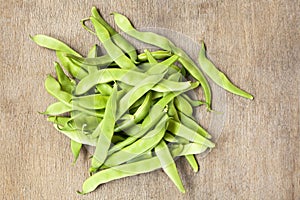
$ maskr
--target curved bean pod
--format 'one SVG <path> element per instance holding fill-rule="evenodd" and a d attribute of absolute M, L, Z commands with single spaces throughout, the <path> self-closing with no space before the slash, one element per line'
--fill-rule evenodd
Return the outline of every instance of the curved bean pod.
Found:
<path fill-rule="evenodd" d="M 75 83 L 76 84 L 74 80 L 70 79 L 64 72 L 59 64 L 60 63 L 55 62 L 54 65 L 55 63 L 55 68 L 58 80 L 59 84 L 60 83 L 62 90 L 67 92 L 71 94 L 75 87 Z"/>
<path fill-rule="evenodd" d="M 116 119 L 119 119 L 135 102 L 147 92 L 153 88 L 153 86 L 157 84 L 164 76 L 164 74 L 159 74 L 161 75 L 153 75 L 149 76 L 141 82 L 134 87 L 123 97 L 122 97 L 118 103 L 118 108 L 119 108 L 116 115 Z"/>
<path fill-rule="evenodd" d="M 162 167 L 164 171 L 169 177 L 173 182 L 179 190 L 180 192 L 185 193 L 185 190 L 180 177 L 177 170 L 176 165 L 166 143 L 162 140 L 155 148 L 155 152 L 157 156 L 160 161 Z"/>
<path fill-rule="evenodd" d="M 178 111 L 182 112 L 186 115 L 189 116 L 193 116 L 193 108 L 186 99 L 185 99 L 181 96 L 180 95 L 178 96 L 174 99 L 174 103 Z"/>
<path fill-rule="evenodd" d="M 200 65 L 205 73 L 217 84 L 226 90 L 234 94 L 244 97 L 244 98 L 253 99 L 253 96 L 250 94 L 240 89 L 229 81 L 225 74 L 218 70 L 215 66 L 206 56 L 206 54 L 204 42 L 202 42 L 201 49 L 199 53 L 199 57 L 198 60 Z"/>
<path fill-rule="evenodd" d="M 173 120 L 170 120 L 168 128 L 168 131 L 177 136 L 180 136 L 187 139 L 192 142 L 194 142 L 205 145 L 206 146 L 212 148 L 216 145 L 215 144 L 211 142 L 211 141 L 200 135 L 196 132 L 181 124 Z"/>
<path fill-rule="evenodd" d="M 30 37 L 34 42 L 40 46 L 47 48 L 52 50 L 59 51 L 66 53 L 71 53 L 69 54 L 75 55 L 80 57 L 81 55 L 75 51 L 67 45 L 61 41 L 46 35 L 38 34 L 39 35 L 31 36 Z"/>
<path fill-rule="evenodd" d="M 198 163 L 193 154 L 188 154 L 190 155 L 185 155 L 185 157 L 188 162 L 192 168 L 194 172 L 198 172 L 199 168 L 199 167 Z"/>
<path fill-rule="evenodd" d="M 99 57 L 92 57 L 84 58 L 80 57 L 70 54 L 66 54 L 65 56 L 83 65 L 92 66 L 96 69 L 96 66 L 102 67 L 106 67 L 112 63 L 113 62 L 114 62 L 112 58 L 108 55 L 104 55 Z"/>
<path fill-rule="evenodd" d="M 112 92 L 112 89 L 111 85 L 110 85 L 106 83 L 104 83 L 96 85 L 96 89 L 103 95 L 108 96 L 110 96 Z"/>
<path fill-rule="evenodd" d="M 91 109 L 103 109 L 106 107 L 106 103 L 107 103 L 109 97 L 101 94 L 94 94 L 92 95 L 83 96 L 77 97 L 73 97 L 72 100 L 73 105 L 76 105 L 84 108 Z"/>
<path fill-rule="evenodd" d="M 113 29 L 101 16 L 97 10 L 97 8 L 96 7 L 92 7 L 91 12 L 92 12 L 92 16 L 98 20 L 107 30 L 111 36 L 114 43 L 122 49 L 125 53 L 129 55 L 130 59 L 134 62 L 136 62 L 137 58 L 137 55 L 135 47 L 122 36 Z"/>
<path fill-rule="evenodd" d="M 152 51 L 151 54 L 154 58 L 159 60 L 160 59 L 165 59 L 173 55 L 172 54 L 170 51 L 159 50 L 157 51 Z M 147 61 L 148 58 L 147 57 L 146 53 L 142 53 L 138 55 L 138 60 L 141 61 Z"/>
<path fill-rule="evenodd" d="M 73 140 L 71 140 L 71 145 L 70 143 L 72 153 L 74 158 L 73 164 L 74 163 L 77 161 L 77 160 L 79 156 L 80 151 L 82 147 L 82 144 L 77 142 Z"/>
<path fill-rule="evenodd" d="M 90 17 L 90 19 L 95 28 L 96 34 L 98 38 L 102 43 L 108 54 L 116 63 L 117 64 L 122 68 L 128 69 L 132 69 L 136 68 L 135 64 L 123 53 L 121 49 L 114 44 L 111 39 L 109 33 L 105 28 L 96 18 L 92 17 Z"/>
<path fill-rule="evenodd" d="M 110 97 L 108 98 L 106 107 L 103 119 L 94 132 L 99 131 L 100 132 L 95 134 L 99 135 L 97 142 L 96 148 L 92 159 L 91 165 L 90 172 L 95 172 L 104 162 L 107 157 L 108 152 L 114 132 L 114 128 L 116 119 L 117 101 L 116 103 L 117 95 L 117 85 L 115 84 L 113 88 L 113 91 Z"/>
<path fill-rule="evenodd" d="M 41 114 L 50 115 L 55 116 L 53 115 L 58 115 L 72 111 L 72 107 L 70 107 L 61 102 L 56 102 L 52 104 L 47 107 L 46 111 L 41 113 Z"/>
<path fill-rule="evenodd" d="M 182 124 L 183 124 L 187 127 L 195 131 L 205 137 L 209 139 L 211 139 L 212 138 L 210 134 L 195 121 L 195 119 L 191 118 L 183 113 L 182 112 L 178 112 L 179 117 Z"/>
<path fill-rule="evenodd" d="M 103 170 L 94 174 L 84 181 L 82 188 L 82 192 L 77 191 L 79 192 L 77 193 L 84 194 L 94 191 L 100 184 L 106 183 L 110 181 L 122 178 L 139 174 L 150 172 L 155 170 L 161 168 L 161 164 L 159 159 L 156 155 L 154 157 L 147 159 L 127 164 L 125 164 L 106 169 Z M 173 157 L 177 156 L 181 153 L 183 149 L 183 145 L 178 145 L 176 146 L 174 145 L 171 150 L 171 153 Z"/>

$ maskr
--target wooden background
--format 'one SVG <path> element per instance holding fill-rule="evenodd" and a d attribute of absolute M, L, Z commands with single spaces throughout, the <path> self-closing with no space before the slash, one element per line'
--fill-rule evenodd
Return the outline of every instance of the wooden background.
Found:
<path fill-rule="evenodd" d="M 8 1 L 1 0 L 1 40 L 0 45 L 1 67 L 0 80 L 1 104 L 0 108 L 1 116 L 0 196 L 5 199 L 183 199 L 300 199 L 300 135 L 299 126 L 300 64 L 299 60 L 300 48 L 299 38 L 300 24 L 300 2 L 296 0 L 228 1 L 223 0 L 201 1 L 182 0 L 174 1 L 169 0 L 115 1 L 94 0 L 78 1 L 69 0 L 63 1 L 20 0 Z M 130 18 L 136 27 L 161 27 L 180 32 L 197 41 L 205 39 L 208 49 L 208 54 L 217 65 L 223 71 L 237 84 L 254 95 L 256 100 L 251 101 L 226 93 L 227 110 L 226 119 L 222 133 L 217 142 L 217 146 L 205 159 L 200 159 L 201 171 L 195 175 L 182 159 L 177 162 L 187 193 L 181 195 L 164 174 L 160 171 L 119 180 L 103 185 L 94 192 L 85 196 L 80 196 L 75 193 L 88 175 L 88 156 L 84 151 L 75 166 L 71 165 L 72 159 L 69 147 L 69 140 L 53 128 L 38 111 L 43 111 L 54 99 L 47 94 L 43 86 L 46 75 L 55 71 L 52 65 L 56 55 L 51 51 L 39 47 L 29 40 L 28 34 L 42 33 L 61 39 L 85 55 L 89 46 L 96 42 L 96 38 L 87 33 L 78 23 L 81 19 L 90 15 L 90 9 L 95 4 L 108 21 L 113 22 L 108 13 L 115 11 L 121 12 Z"/>

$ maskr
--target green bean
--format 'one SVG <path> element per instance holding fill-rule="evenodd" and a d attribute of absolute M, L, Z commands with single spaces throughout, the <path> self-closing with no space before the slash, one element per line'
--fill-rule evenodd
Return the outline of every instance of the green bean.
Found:
<path fill-rule="evenodd" d="M 58 125 L 54 124 L 54 127 L 59 131 L 68 137 L 72 140 L 76 141 L 76 142 L 92 146 L 96 146 L 97 142 L 97 138 L 92 138 L 90 135 L 84 134 L 80 131 L 71 129 L 70 130 L 64 129 L 66 130 L 62 130 Z"/>
<path fill-rule="evenodd" d="M 109 55 L 105 55 L 98 57 L 88 58 L 84 58 L 80 57 L 70 54 L 66 54 L 65 56 L 83 65 L 85 65 L 90 66 L 95 68 L 92 69 L 96 69 L 96 65 L 97 66 L 101 68 L 102 67 L 106 67 L 110 65 L 113 61 L 113 60 Z"/>
<path fill-rule="evenodd" d="M 126 162 L 127 163 L 131 163 L 141 161 L 147 159 L 154 157 L 153 156 L 152 150 L 148 150 L 150 151 L 147 151 L 140 155 Z"/>
<path fill-rule="evenodd" d="M 72 65 L 69 60 L 62 55 L 66 53 L 67 53 L 80 57 L 82 56 L 64 43 L 58 40 L 48 36 L 39 34 L 41 35 L 30 36 L 30 37 L 34 42 L 40 46 L 53 50 L 55 50 L 57 52 L 57 56 L 60 60 L 63 65 L 63 66 L 72 76 L 80 79 L 84 77 L 86 74 L 86 72 L 84 70 L 77 66 Z"/>
<path fill-rule="evenodd" d="M 133 104 L 130 108 L 131 109 L 138 109 L 138 107 L 140 107 L 143 103 L 145 101 L 146 95 L 143 96 Z M 153 92 L 149 91 L 149 94 L 150 92 L 152 97 Z"/>
<path fill-rule="evenodd" d="M 59 84 L 60 83 L 62 90 L 71 94 L 75 87 L 75 83 L 76 84 L 74 80 L 70 79 L 64 72 L 59 64 L 60 63 L 55 62 L 54 65 L 55 63 L 55 68 L 58 80 Z"/>
<path fill-rule="evenodd" d="M 71 150 L 73 154 L 74 158 L 73 164 L 74 163 L 77 161 L 77 160 L 79 156 L 80 151 L 82 147 L 82 144 L 77 142 L 73 140 L 71 140 Z"/>
<path fill-rule="evenodd" d="M 214 143 L 213 143 L 207 139 L 196 132 L 181 124 L 173 120 L 170 120 L 168 128 L 168 131 L 177 136 L 180 136 L 187 139 L 192 142 L 194 142 L 205 145 L 206 146 L 212 148 L 215 146 Z"/>
<path fill-rule="evenodd" d="M 137 55 L 135 47 L 130 43 L 122 36 L 113 29 L 101 16 L 95 7 L 93 7 L 91 11 L 92 12 L 92 16 L 98 20 L 105 28 L 109 33 L 111 35 L 112 39 L 116 45 L 118 45 L 125 53 L 129 55 L 130 59 L 134 62 L 136 62 L 137 58 Z"/>
<path fill-rule="evenodd" d="M 151 52 L 152 56 L 156 59 L 165 59 L 173 55 L 172 54 L 170 51 L 158 50 L 159 51 L 155 51 Z M 146 53 L 142 53 L 138 55 L 138 60 L 141 61 L 147 61 L 148 58 L 147 57 Z"/>
<path fill-rule="evenodd" d="M 86 113 L 80 112 L 78 114 L 74 115 L 71 117 L 69 122 L 72 121 L 74 122 L 74 125 L 77 130 L 88 131 L 90 132 L 95 129 L 102 120 L 102 118 L 97 117 L 85 114 Z"/>
<path fill-rule="evenodd" d="M 170 143 L 186 144 L 190 143 L 189 142 L 188 140 L 182 137 L 178 136 L 175 137 L 174 135 L 168 132 L 167 131 L 164 137 L 164 140 Z"/>
<path fill-rule="evenodd" d="M 107 182 L 118 179 L 138 174 L 150 172 L 155 170 L 161 168 L 161 164 L 160 161 L 157 156 L 154 156 L 154 157 L 147 159 L 127 164 L 125 164 L 106 169 L 96 173 L 91 176 L 87 179 L 85 181 L 83 184 L 82 188 L 82 192 L 78 192 L 78 193 L 83 194 L 85 194 L 93 191 L 100 185 Z M 176 145 L 178 146 L 173 146 L 171 153 L 173 157 L 176 157 L 183 149 L 183 145 Z"/>
<path fill-rule="evenodd" d="M 199 81 L 203 89 L 208 108 L 209 110 L 211 106 L 211 93 L 210 88 L 206 79 L 200 70 L 197 66 L 189 57 L 184 51 L 178 48 L 168 39 L 167 38 L 151 32 L 142 32 L 138 31 L 132 26 L 130 22 L 126 17 L 122 15 L 117 13 L 113 13 L 114 15 L 115 22 L 119 28 L 127 34 L 134 38 L 135 38 L 143 42 L 154 45 L 165 50 L 170 51 L 175 54 L 180 56 L 178 60 L 183 66 L 195 79 Z"/>
<path fill-rule="evenodd" d="M 198 172 L 199 168 L 199 166 L 196 159 L 195 158 L 193 154 L 189 154 L 191 155 L 185 155 L 185 157 L 188 162 L 192 168 L 194 172 Z"/>
<path fill-rule="evenodd" d="M 169 81 L 174 81 L 178 82 L 182 76 L 180 72 L 175 73 L 171 74 L 168 78 Z"/>
<path fill-rule="evenodd" d="M 156 85 L 152 88 L 153 91 L 165 93 L 166 92 L 171 92 L 184 90 L 190 87 L 191 86 L 191 82 L 181 82 L 173 81 L 164 79 L 161 81 Z"/>
<path fill-rule="evenodd" d="M 132 69 L 136 68 L 135 64 L 127 57 L 125 55 L 112 41 L 110 37 L 109 33 L 105 28 L 96 18 L 92 17 L 90 17 L 90 19 L 92 23 L 93 24 L 98 38 L 102 43 L 108 54 L 113 60 L 117 64 L 122 68 L 127 69 Z"/>
<path fill-rule="evenodd" d="M 190 58 L 186 57 L 180 57 L 178 60 L 182 65 L 195 79 L 199 81 L 203 89 L 205 97 L 205 99 L 208 110 L 211 110 L 211 90 L 209 85 L 206 79 L 200 70 L 196 65 Z"/>
<path fill-rule="evenodd" d="M 30 36 L 30 37 L 34 42 L 40 46 L 53 50 L 62 52 L 67 53 L 71 53 L 69 54 L 75 55 L 80 57 L 81 55 L 75 51 L 67 45 L 61 41 L 58 40 L 49 36 L 44 35 L 40 34 L 34 36 Z"/>
<path fill-rule="evenodd" d="M 135 102 L 147 92 L 155 85 L 164 77 L 164 74 L 159 74 L 161 75 L 152 75 L 148 77 L 144 80 L 131 89 L 124 97 L 122 97 L 118 103 L 118 110 L 116 116 L 117 119 L 119 119 Z"/>
<path fill-rule="evenodd" d="M 109 167 L 118 165 L 130 160 L 153 148 L 158 144 L 163 137 L 166 130 L 167 125 L 168 117 L 165 115 L 153 130 L 149 131 L 146 135 L 138 140 L 132 144 L 122 149 L 122 150 L 110 155 L 105 162 L 104 165 Z"/>
<path fill-rule="evenodd" d="M 114 128 L 116 119 L 117 101 L 116 103 L 117 95 L 117 85 L 115 84 L 113 88 L 113 91 L 110 97 L 108 98 L 106 107 L 103 119 L 99 124 L 95 131 L 99 131 L 99 135 L 95 151 L 92 160 L 91 165 L 90 172 L 95 172 L 104 162 L 107 157 L 108 151 L 111 144 L 111 140 L 113 136 L 114 132 Z"/>
<path fill-rule="evenodd" d="M 49 116 L 48 115 L 47 120 L 57 125 L 62 126 L 63 126 L 69 121 L 70 117 L 58 116 Z"/>
<path fill-rule="evenodd" d="M 175 120 L 179 122 L 180 120 L 179 121 L 179 117 L 178 115 L 174 104 L 174 100 L 172 100 L 168 105 L 168 115 L 171 117 Z"/>
<path fill-rule="evenodd" d="M 195 131 L 205 137 L 209 139 L 211 139 L 211 135 L 196 122 L 195 119 L 191 118 L 187 116 L 183 113 L 182 112 L 178 112 L 179 117 L 182 124 L 183 124 L 187 127 Z"/>
<path fill-rule="evenodd" d="M 72 108 L 68 106 L 61 102 L 56 102 L 52 104 L 47 107 L 46 111 L 41 113 L 41 114 L 50 115 L 55 116 L 53 115 L 58 115 L 72 111 Z"/>
<path fill-rule="evenodd" d="M 108 96 L 104 96 L 101 94 L 95 94 L 91 95 L 77 97 L 73 97 L 72 100 L 73 105 L 76 105 L 84 108 L 91 109 L 103 109 L 107 106 L 106 105 L 108 98 Z"/>
<path fill-rule="evenodd" d="M 146 55 L 147 59 L 150 64 L 157 64 L 158 62 L 153 56 L 151 52 L 149 50 L 145 49 L 144 51 Z"/>
<path fill-rule="evenodd" d="M 250 94 L 240 89 L 228 80 L 228 79 L 225 74 L 218 70 L 215 66 L 206 56 L 206 54 L 204 42 L 202 42 L 201 49 L 199 53 L 199 57 L 198 60 L 200 65 L 205 73 L 217 84 L 226 90 L 234 94 L 244 97 L 244 98 L 253 99 L 253 96 Z"/>
<path fill-rule="evenodd" d="M 182 145 L 183 149 L 175 155 L 178 156 L 182 156 L 196 154 L 200 154 L 207 150 L 207 146 L 196 143 L 188 143 L 190 144 L 186 144 Z M 169 148 L 170 148 L 172 152 L 174 148 L 175 149 L 179 147 L 178 146 L 177 144 L 171 144 Z"/>
<path fill-rule="evenodd" d="M 145 73 L 150 74 L 156 74 L 163 73 L 165 71 L 173 64 L 178 60 L 178 56 L 174 55 L 169 58 L 161 62 L 156 64 L 152 67 Z"/>
<path fill-rule="evenodd" d="M 185 99 L 181 96 L 180 95 L 175 98 L 174 103 L 176 107 L 179 111 L 184 113 L 185 115 L 189 116 L 193 116 L 193 108 L 186 99 Z"/>
<path fill-rule="evenodd" d="M 111 95 L 112 91 L 112 89 L 111 85 L 110 85 L 106 83 L 104 83 L 96 85 L 96 89 L 103 95 L 107 96 Z"/>
<path fill-rule="evenodd" d="M 122 82 L 119 82 L 118 84 L 121 89 L 128 92 L 130 90 L 134 87 L 132 86 Z"/>
<path fill-rule="evenodd" d="M 125 138 L 124 137 L 120 135 L 116 135 L 114 134 L 112 138 L 111 143 L 114 144 L 125 140 Z"/>
<path fill-rule="evenodd" d="M 180 177 L 177 170 L 176 165 L 168 148 L 168 147 L 164 141 L 161 141 L 155 148 L 155 152 L 160 161 L 162 167 L 164 171 L 169 177 L 180 191 L 180 192 L 185 193 L 185 190 Z"/>
<path fill-rule="evenodd" d="M 199 100 L 193 100 L 186 94 L 181 94 L 181 96 L 187 100 L 191 106 L 196 107 L 202 105 L 207 103 Z"/>
<path fill-rule="evenodd" d="M 161 48 L 164 50 L 170 51 L 171 52 L 170 44 L 171 42 L 164 37 L 154 33 L 150 32 L 142 32 L 138 31 L 133 27 L 128 19 L 124 16 L 118 13 L 114 12 L 113 13 L 115 22 L 120 29 L 127 34 L 141 41 L 145 41 L 145 38 L 150 42 L 148 43 Z"/>
<path fill-rule="evenodd" d="M 69 58 L 65 56 L 65 53 L 60 51 L 56 51 L 56 55 L 64 69 L 66 69 L 71 76 L 80 80 L 84 78 L 84 77 L 88 75 L 88 73 L 83 69 L 79 66 L 73 62 Z"/>
<path fill-rule="evenodd" d="M 80 194 L 86 194 L 93 191 L 101 184 L 114 180 L 143 173 L 146 173 L 157 169 L 160 168 L 160 162 L 158 158 L 154 157 L 152 158 L 127 164 L 125 164 L 103 170 L 94 174 L 85 180 L 82 186 L 82 192 L 77 191 Z"/>
<path fill-rule="evenodd" d="M 99 49 L 98 45 L 95 44 L 89 51 L 87 57 L 88 58 L 94 58 L 98 57 L 98 47 Z M 90 74 L 95 72 L 97 71 L 97 67 L 99 66 L 93 67 L 95 66 L 88 66 L 84 65 L 85 67 L 83 68 L 86 68 L 88 73 Z"/>
<path fill-rule="evenodd" d="M 148 92 L 145 97 L 145 98 L 143 102 L 134 114 L 132 119 L 130 120 L 128 120 L 124 121 L 121 125 L 120 123 L 116 129 L 115 127 L 115 132 L 117 132 L 123 130 L 124 130 L 135 124 L 139 122 L 143 119 L 145 118 L 145 117 L 148 113 L 150 109 L 152 98 L 152 93 L 150 92 Z"/>

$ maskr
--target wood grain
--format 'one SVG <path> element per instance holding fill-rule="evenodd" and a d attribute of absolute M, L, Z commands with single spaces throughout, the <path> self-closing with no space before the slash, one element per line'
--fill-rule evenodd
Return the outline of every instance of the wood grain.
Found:
<path fill-rule="evenodd" d="M 222 199 L 300 199 L 300 103 L 299 99 L 300 93 L 300 38 L 299 0 L 229 1 L 190 1 L 152 0 L 133 1 L 109 1 L 99 0 L 87 1 L 55 0 L 41 1 L 17 0 L 15 1 L 1 1 L 1 71 L 0 75 L 1 103 L 1 135 L 0 196 L 4 199 Z M 180 194 L 164 174 L 160 171 L 123 179 L 103 185 L 94 192 L 85 196 L 80 196 L 75 193 L 88 175 L 88 158 L 86 152 L 82 152 L 76 166 L 71 166 L 72 158 L 69 147 L 69 140 L 54 130 L 38 112 L 43 110 L 54 100 L 45 91 L 43 85 L 46 74 L 53 73 L 52 63 L 55 59 L 55 53 L 37 46 L 27 36 L 42 33 L 61 39 L 83 54 L 87 54 L 87 49 L 98 40 L 80 27 L 79 20 L 88 16 L 93 5 L 97 6 L 108 21 L 113 22 L 108 13 L 114 11 L 121 12 L 131 19 L 136 27 L 161 27 L 180 32 L 197 41 L 204 39 L 208 48 L 208 56 L 238 85 L 255 95 L 255 101 L 249 101 L 227 93 L 226 98 L 226 121 L 216 147 L 205 159 L 199 159 L 201 171 L 195 175 L 183 160 L 176 161 L 187 190 L 186 194 Z"/>

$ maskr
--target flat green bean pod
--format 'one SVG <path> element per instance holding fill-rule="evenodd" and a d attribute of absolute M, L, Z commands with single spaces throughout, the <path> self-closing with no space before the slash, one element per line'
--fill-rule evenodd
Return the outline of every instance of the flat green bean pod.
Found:
<path fill-rule="evenodd" d="M 113 62 L 114 62 L 112 58 L 108 55 L 104 55 L 99 57 L 87 58 L 79 57 L 72 54 L 66 54 L 65 56 L 83 65 L 94 66 L 94 69 L 96 69 L 96 66 L 102 67 L 106 67 L 112 63 Z"/>
<path fill-rule="evenodd" d="M 174 103 L 178 111 L 182 112 L 186 115 L 189 116 L 193 116 L 193 108 L 186 99 L 185 99 L 179 95 L 180 96 L 178 96 L 174 99 Z"/>
<path fill-rule="evenodd" d="M 170 51 L 158 50 L 159 51 L 155 51 L 151 52 L 151 55 L 156 59 L 165 59 L 173 55 L 172 54 Z M 147 56 L 145 52 L 138 55 L 138 60 L 141 61 L 147 61 L 148 57 L 147 59 Z"/>
<path fill-rule="evenodd" d="M 109 97 L 110 96 L 105 96 L 101 94 L 95 94 L 91 95 L 75 97 L 72 97 L 72 101 L 73 105 L 76 105 L 84 108 L 91 109 L 104 109 L 106 106 L 107 101 Z"/>
<path fill-rule="evenodd" d="M 79 156 L 80 151 L 82 147 L 82 144 L 77 142 L 73 140 L 71 140 L 71 144 L 70 147 L 71 145 L 71 150 L 73 154 L 74 158 L 73 164 L 74 163 L 77 161 L 77 160 Z"/>
<path fill-rule="evenodd" d="M 96 7 L 92 7 L 91 12 L 92 12 L 92 16 L 98 20 L 106 29 L 109 33 L 111 37 L 115 44 L 121 48 L 125 53 L 129 55 L 130 59 L 134 62 L 136 62 L 137 58 L 137 55 L 135 47 L 130 43 L 121 35 L 114 30 L 101 16 L 97 10 L 97 8 Z"/>
<path fill-rule="evenodd" d="M 107 182 L 118 179 L 126 177 L 144 173 L 150 172 L 155 170 L 161 168 L 161 164 L 159 158 L 156 156 L 153 157 L 148 159 L 121 165 L 106 169 L 96 173 L 85 180 L 82 187 L 82 191 L 77 193 L 84 194 L 94 191 L 99 185 L 100 185 Z M 177 156 L 181 153 L 183 149 L 183 145 L 178 145 L 176 146 L 174 145 L 171 150 L 171 153 L 173 157 Z"/>
<path fill-rule="evenodd" d="M 76 84 L 74 80 L 69 78 L 64 72 L 59 64 L 60 63 L 55 62 L 54 65 L 55 63 L 55 68 L 57 76 L 58 82 L 60 83 L 62 90 L 71 94 L 75 87 L 75 83 Z"/>
<path fill-rule="evenodd" d="M 168 147 L 164 141 L 162 140 L 155 148 L 155 152 L 160 161 L 162 167 L 164 171 L 169 177 L 180 191 L 180 192 L 185 193 L 185 190 L 180 177 L 177 170 L 176 165 L 168 148 Z"/>
<path fill-rule="evenodd" d="M 47 115 L 51 115 L 53 116 L 62 114 L 72 111 L 72 107 L 68 106 L 61 102 L 56 102 L 48 106 L 45 112 L 43 112 L 41 113 Z"/>
<path fill-rule="evenodd" d="M 111 39 L 109 33 L 105 28 L 96 18 L 92 17 L 90 17 L 90 19 L 95 28 L 96 34 L 98 38 L 102 43 L 108 54 L 116 64 L 117 64 L 122 68 L 128 69 L 132 69 L 136 68 L 135 64 L 127 57 L 126 56 L 119 47 L 114 44 Z"/>
<path fill-rule="evenodd" d="M 196 132 L 181 124 L 173 120 L 170 120 L 168 128 L 168 131 L 177 136 L 180 136 L 192 142 L 194 142 L 205 145 L 206 146 L 212 148 L 215 146 L 211 141 L 202 136 Z"/>
<path fill-rule="evenodd" d="M 199 53 L 199 58 L 198 60 L 200 65 L 205 73 L 217 84 L 226 90 L 232 93 L 249 99 L 253 99 L 253 96 L 250 94 L 240 89 L 229 81 L 225 74 L 218 70 L 214 65 L 206 56 L 205 47 L 204 42 L 202 42 L 201 49 Z"/>
<path fill-rule="evenodd" d="M 196 119 L 191 118 L 183 113 L 182 112 L 178 112 L 179 117 L 182 124 L 183 124 L 187 127 L 195 131 L 205 137 L 209 139 L 211 139 L 211 135 L 194 120 Z"/>
<path fill-rule="evenodd" d="M 99 135 L 95 151 L 92 160 L 91 165 L 90 172 L 95 172 L 104 162 L 107 157 L 109 148 L 110 147 L 112 138 L 114 133 L 114 128 L 116 119 L 117 101 L 116 103 L 117 95 L 117 85 L 115 84 L 111 95 L 108 99 L 103 119 L 96 129 L 94 130 L 99 130 Z"/>
<path fill-rule="evenodd" d="M 80 56 L 81 56 L 80 54 L 75 51 L 67 45 L 61 41 L 46 35 L 38 34 L 39 35 L 31 36 L 30 37 L 34 42 L 40 46 L 53 50 L 58 51 L 60 51 L 65 53 L 69 53 L 73 55 Z"/>

